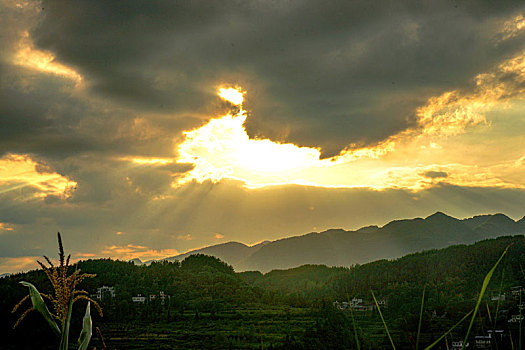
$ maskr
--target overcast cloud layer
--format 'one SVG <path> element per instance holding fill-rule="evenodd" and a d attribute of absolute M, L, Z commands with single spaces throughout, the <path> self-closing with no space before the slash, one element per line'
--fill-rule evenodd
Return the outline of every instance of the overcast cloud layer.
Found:
<path fill-rule="evenodd" d="M 250 190 L 235 181 L 190 183 L 174 189 L 172 183 L 194 168 L 192 164 L 134 164 L 126 158 L 174 158 L 177 145 L 184 140 L 183 131 L 194 129 L 233 109 L 231 105 L 217 98 L 218 86 L 239 86 L 247 92 L 244 107 L 249 115 L 244 126 L 250 136 L 321 149 L 322 157 L 334 156 L 348 149 L 375 145 L 418 125 L 416 111 L 432 98 L 452 89 L 466 95 L 476 92 L 476 77 L 521 54 L 525 48 L 525 7 L 520 1 L 218 1 L 52 1 L 32 2 L 0 0 L 0 172 L 5 178 L 0 178 L 0 272 L 22 269 L 27 257 L 54 252 L 54 233 L 61 229 L 70 251 L 81 256 L 152 257 L 231 240 L 250 243 L 334 227 L 354 228 L 402 217 L 425 216 L 437 210 L 461 217 L 487 212 L 503 212 L 517 219 L 524 215 L 525 190 L 486 185 L 465 187 L 448 184 L 450 173 L 440 168 L 425 169 L 420 175 L 432 181 L 420 191 L 391 188 L 384 190 L 287 186 Z M 6 179 L 14 174 L 13 155 L 21 155 L 37 164 L 34 172 L 55 175 L 56 185 L 36 187 L 35 183 L 24 179 L 32 165 L 18 172 L 20 181 Z M 522 113 L 506 114 L 505 127 L 494 128 L 517 138 L 524 135 Z M 523 82 L 508 74 L 498 75 L 499 82 L 513 81 L 513 88 L 522 92 Z M 44 66 L 36 53 L 51 55 L 55 58 Z"/>

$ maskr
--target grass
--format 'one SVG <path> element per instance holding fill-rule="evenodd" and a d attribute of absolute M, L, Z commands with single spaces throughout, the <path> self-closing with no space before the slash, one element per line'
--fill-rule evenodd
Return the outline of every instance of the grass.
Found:
<path fill-rule="evenodd" d="M 357 329 L 352 307 L 350 307 L 350 313 L 352 321 L 353 330 L 355 342 L 356 342 L 357 350 L 360 350 L 360 343 L 357 331 Z M 346 292 L 347 300 L 351 300 L 350 299 L 348 292 Z"/>
<path fill-rule="evenodd" d="M 372 290 L 371 293 L 377 308 L 383 324 L 387 333 L 389 339 L 393 349 L 395 350 L 396 348 L 394 343 L 387 326 L 378 303 L 374 294 Z"/>
<path fill-rule="evenodd" d="M 463 341 L 462 350 L 465 348 L 477 314 L 487 288 L 494 273 L 494 272 L 508 251 L 511 246 L 507 246 L 497 261 L 485 276 L 482 285 L 476 304 L 473 310 L 468 313 L 459 321 L 430 345 L 424 349 L 429 350 L 435 346 L 449 334 L 453 330 L 467 319 L 471 315 L 471 319 L 465 337 Z M 375 296 L 372 290 L 371 293 L 385 330 L 391 343 L 392 349 L 396 349 L 394 342 L 390 334 L 389 330 Z M 424 307 L 425 287 L 423 293 L 419 317 L 416 345 L 416 349 L 418 349 L 421 328 L 422 318 Z M 521 350 L 521 307 L 520 310 L 519 345 L 519 350 Z M 520 293 L 520 306 L 521 304 L 521 291 Z M 500 284 L 500 293 L 501 291 L 501 282 Z"/>
<path fill-rule="evenodd" d="M 442 335 L 430 345 L 429 346 L 425 348 L 425 350 L 429 350 L 433 348 L 435 346 L 444 338 L 458 326 L 466 320 L 473 312 L 473 310 L 468 313 L 459 321 L 454 325 L 446 332 Z"/>
<path fill-rule="evenodd" d="M 416 341 L 416 350 L 420 349 L 419 348 L 419 345 L 421 329 L 423 312 L 424 308 L 424 303 L 425 297 L 426 285 L 423 290 L 421 304 L 419 319 L 418 326 Z"/>
<path fill-rule="evenodd" d="M 490 271 L 487 274 L 484 279 L 482 286 L 472 317 L 463 343 L 462 350 L 464 349 L 469 336 L 477 314 L 484 295 L 489 284 L 493 274 L 499 264 L 508 251 L 509 247 L 507 247 L 502 254 Z M 521 324 L 520 329 L 521 331 Z M 521 350 L 521 345 L 520 348 Z"/>

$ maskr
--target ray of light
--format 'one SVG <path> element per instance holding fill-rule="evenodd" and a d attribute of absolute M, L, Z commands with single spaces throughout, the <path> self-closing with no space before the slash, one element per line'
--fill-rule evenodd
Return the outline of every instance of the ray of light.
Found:
<path fill-rule="evenodd" d="M 68 197 L 76 186 L 76 182 L 69 179 L 59 174 L 45 170 L 39 170 L 40 164 L 36 162 L 27 155 L 17 155 L 11 154 L 0 158 L 0 194 L 2 194 L 26 187 L 30 187 L 34 190 L 31 195 L 32 197 L 41 198 L 51 195 L 63 197 Z"/>

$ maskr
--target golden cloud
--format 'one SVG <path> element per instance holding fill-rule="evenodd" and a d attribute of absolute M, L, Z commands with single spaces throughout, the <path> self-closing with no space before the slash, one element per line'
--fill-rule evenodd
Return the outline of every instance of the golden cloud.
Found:
<path fill-rule="evenodd" d="M 32 197 L 43 198 L 50 195 L 58 196 L 62 198 L 66 198 L 70 196 L 76 187 L 77 183 L 59 174 L 46 169 L 43 165 L 35 161 L 28 155 L 10 154 L 0 158 L 0 194 L 29 187 L 35 190 L 29 194 L 24 193 L 24 196 L 28 195 Z"/>
<path fill-rule="evenodd" d="M 499 40 L 507 40 L 515 37 L 525 30 L 525 18 L 522 13 L 504 22 L 500 31 L 498 34 Z"/>
<path fill-rule="evenodd" d="M 173 249 L 153 249 L 145 246 L 139 245 L 127 244 L 129 245 L 118 246 L 116 245 L 108 246 L 101 251 L 101 255 L 106 255 L 114 259 L 124 260 L 128 260 L 136 258 L 139 258 L 144 261 L 149 260 L 156 260 L 180 254 L 177 250 Z"/>
<path fill-rule="evenodd" d="M 42 257 L 34 256 L 25 256 L 23 257 L 9 257 L 11 258 L 4 257 L 0 257 L 0 272 L 3 273 L 7 272 L 11 273 L 31 270 L 38 269 L 39 267 L 36 261 Z"/>
<path fill-rule="evenodd" d="M 55 56 L 51 52 L 40 50 L 35 47 L 28 31 L 24 31 L 18 43 L 18 46 L 15 54 L 13 58 L 13 63 L 16 65 L 22 66 L 42 73 L 51 74 L 63 77 L 72 80 L 79 87 L 84 78 L 75 70 L 57 61 Z"/>
<path fill-rule="evenodd" d="M 179 235 L 177 238 L 177 239 L 182 240 L 189 241 L 193 239 L 191 234 L 188 234 L 184 235 Z"/>
<path fill-rule="evenodd" d="M 416 110 L 417 125 L 392 136 L 374 146 L 358 148 L 351 145 L 339 155 L 328 159 L 320 159 L 320 149 L 299 146 L 289 143 L 280 143 L 265 139 L 250 139 L 244 127 L 247 114 L 241 107 L 236 115 L 228 115 L 210 120 L 207 125 L 185 132 L 185 141 L 178 145 L 176 152 L 179 156 L 177 162 L 194 164 L 194 168 L 173 185 L 179 186 L 190 181 L 202 182 L 208 180 L 216 182 L 224 178 L 241 180 L 250 188 L 281 184 L 296 184 L 329 187 L 368 187 L 377 189 L 394 188 L 404 188 L 418 190 L 430 187 L 439 181 L 465 186 L 525 187 L 525 182 L 516 176 L 505 176 L 507 169 L 514 169 L 514 173 L 523 171 L 505 162 L 489 164 L 482 166 L 463 164 L 465 154 L 458 152 L 462 145 L 452 152 L 448 145 L 466 132 L 468 128 L 478 125 L 490 125 L 486 118 L 486 113 L 493 110 L 510 108 L 512 101 L 523 96 L 525 91 L 521 84 L 525 79 L 525 53 L 496 65 L 492 72 L 480 74 L 474 78 L 474 88 L 469 91 L 452 90 L 430 98 L 427 103 Z M 431 171 L 445 171 L 449 176 L 437 179 L 421 175 Z M 230 96 L 221 90 L 218 95 L 229 100 Z M 445 158 L 447 163 L 436 163 Z M 241 97 L 245 94 L 239 89 L 238 93 Z"/>
<path fill-rule="evenodd" d="M 13 225 L 6 223 L 0 222 L 0 231 L 13 231 L 14 229 Z"/>

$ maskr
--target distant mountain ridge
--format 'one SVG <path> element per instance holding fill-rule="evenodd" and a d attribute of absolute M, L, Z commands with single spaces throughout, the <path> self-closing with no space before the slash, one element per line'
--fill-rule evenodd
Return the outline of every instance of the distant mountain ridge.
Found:
<path fill-rule="evenodd" d="M 175 256 L 164 259 L 162 260 L 170 261 L 174 261 L 176 260 L 181 261 L 187 257 L 194 254 L 203 254 L 216 257 L 224 261 L 233 266 L 239 266 L 242 262 L 259 249 L 266 244 L 270 243 L 270 241 L 265 241 L 255 245 L 250 246 L 237 242 L 231 242 L 223 243 L 194 250 Z M 150 262 L 144 262 L 147 264 Z"/>
<path fill-rule="evenodd" d="M 254 270 L 266 272 L 276 269 L 286 269 L 308 264 L 323 264 L 329 266 L 349 266 L 381 259 L 389 259 L 424 250 L 442 248 L 456 244 L 469 244 L 480 240 L 507 235 L 525 234 L 525 217 L 516 221 L 503 214 L 494 214 L 480 215 L 465 219 L 457 219 L 441 212 L 437 212 L 425 218 L 394 220 L 381 227 L 375 226 L 367 226 L 354 231 L 348 231 L 341 229 L 330 229 L 321 233 L 314 232 L 299 236 L 295 236 L 258 244 L 254 246 L 248 246 L 238 242 L 230 242 L 203 248 L 165 259 L 169 261 L 181 260 L 192 254 L 204 254 L 214 256 L 233 266 L 236 271 L 245 271 Z"/>

